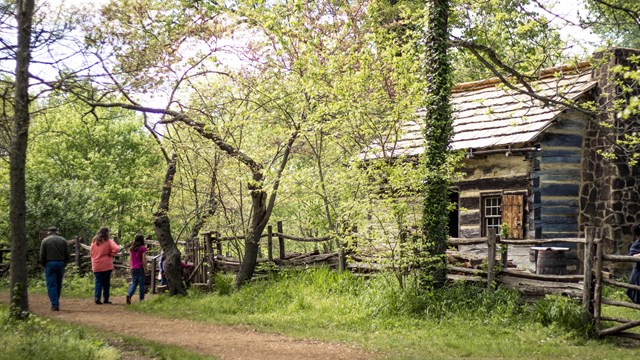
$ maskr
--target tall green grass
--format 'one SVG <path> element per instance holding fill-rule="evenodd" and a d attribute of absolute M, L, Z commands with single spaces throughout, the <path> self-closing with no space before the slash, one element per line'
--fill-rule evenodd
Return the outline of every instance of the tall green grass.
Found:
<path fill-rule="evenodd" d="M 97 338 L 87 335 L 82 329 L 59 326 L 46 319 L 32 315 L 25 321 L 15 321 L 9 319 L 7 307 L 3 306 L 0 311 L 0 359 L 5 360 L 23 359 L 82 360 L 93 359 L 116 360 L 120 358 L 120 352 Z"/>
<path fill-rule="evenodd" d="M 449 358 L 467 357 L 474 358 L 582 358 L 586 359 L 617 358 L 634 358 L 634 350 L 617 347 L 614 341 L 593 340 L 589 337 L 591 330 L 578 303 L 564 297 L 548 297 L 534 304 L 524 303 L 517 292 L 501 288 L 492 292 L 479 285 L 458 283 L 438 290 L 422 291 L 410 280 L 402 290 L 392 275 L 382 275 L 368 280 L 348 274 L 321 269 L 301 272 L 286 272 L 250 284 L 237 291 L 231 287 L 233 278 L 218 274 L 215 283 L 219 292 L 208 294 L 192 292 L 186 297 L 159 296 L 132 307 L 137 310 L 174 318 L 184 318 L 224 324 L 245 324 L 261 330 L 282 333 L 295 337 L 339 341 L 362 346 L 368 350 L 382 352 L 389 358 L 402 359 Z"/>

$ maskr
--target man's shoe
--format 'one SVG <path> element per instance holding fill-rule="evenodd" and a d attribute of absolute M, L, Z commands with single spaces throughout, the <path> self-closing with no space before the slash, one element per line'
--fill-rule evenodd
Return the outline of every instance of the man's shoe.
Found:
<path fill-rule="evenodd" d="M 98 305 L 103 304 L 99 299 L 95 299 L 94 301 L 96 305 L 97 304 Z"/>
<path fill-rule="evenodd" d="M 59 306 L 52 306 L 51 309 L 51 311 L 60 311 Z"/>
<path fill-rule="evenodd" d="M 105 299 L 104 304 L 112 304 L 112 302 L 108 300 L 106 300 Z"/>
<path fill-rule="evenodd" d="M 126 297 L 126 304 L 130 305 L 131 303 L 131 298 L 128 294 Z"/>

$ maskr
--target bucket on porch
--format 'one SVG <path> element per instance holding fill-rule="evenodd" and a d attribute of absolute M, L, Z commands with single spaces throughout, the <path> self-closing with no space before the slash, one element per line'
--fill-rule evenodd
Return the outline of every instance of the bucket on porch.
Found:
<path fill-rule="evenodd" d="M 543 275 L 567 275 L 567 263 L 566 252 L 569 248 L 545 248 L 543 249 L 537 249 L 536 270 L 536 274 Z"/>

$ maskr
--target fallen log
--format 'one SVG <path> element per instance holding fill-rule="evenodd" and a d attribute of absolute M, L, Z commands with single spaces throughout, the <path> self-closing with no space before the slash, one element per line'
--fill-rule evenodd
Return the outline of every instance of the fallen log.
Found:
<path fill-rule="evenodd" d="M 568 296 L 575 299 L 582 299 L 583 285 L 581 284 L 565 282 L 553 282 L 536 280 L 521 278 L 502 274 L 498 274 L 497 281 L 507 287 L 520 291 L 523 295 L 531 297 L 543 297 L 548 294 Z"/>
<path fill-rule="evenodd" d="M 457 265 L 463 265 L 467 268 L 475 268 L 480 266 L 486 260 L 486 256 L 453 250 L 447 250 L 446 252 L 447 260 L 448 264 Z"/>
<path fill-rule="evenodd" d="M 537 280 L 549 282 L 571 282 L 576 283 L 580 282 L 584 280 L 584 275 L 540 275 L 531 273 L 527 271 L 513 270 L 505 269 L 500 273 L 504 275 L 527 279 L 533 280 Z"/>

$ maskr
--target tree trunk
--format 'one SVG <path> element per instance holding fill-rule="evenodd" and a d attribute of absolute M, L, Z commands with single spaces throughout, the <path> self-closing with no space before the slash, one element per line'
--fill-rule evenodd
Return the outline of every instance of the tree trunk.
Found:
<path fill-rule="evenodd" d="M 29 108 L 29 76 L 28 72 L 31 54 L 30 49 L 31 35 L 34 4 L 34 0 L 17 0 L 16 16 L 18 27 L 18 45 L 16 53 L 15 92 L 13 134 L 10 150 L 10 228 L 11 250 L 10 273 L 10 315 L 16 319 L 25 318 L 29 311 L 27 285 L 27 254 L 25 168 L 27 154 L 28 132 L 30 119 Z"/>
<path fill-rule="evenodd" d="M 211 188 L 207 202 L 203 207 L 203 209 L 197 208 L 196 211 L 197 211 L 196 218 L 190 232 L 188 239 L 191 240 L 195 240 L 198 235 L 208 219 L 215 214 L 218 206 L 218 203 L 215 196 L 215 189 L 217 178 L 217 172 L 218 171 L 214 170 L 211 179 Z"/>
<path fill-rule="evenodd" d="M 248 235 L 245 240 L 245 247 L 244 258 L 238 274 L 236 278 L 236 287 L 238 288 L 252 278 L 256 266 L 259 247 L 259 243 L 261 235 L 266 225 L 268 219 L 267 196 L 266 192 L 262 189 L 250 189 L 252 198 L 252 214 L 251 225 Z"/>
<path fill-rule="evenodd" d="M 157 239 L 164 253 L 165 259 L 165 275 L 167 279 L 169 294 L 172 296 L 177 294 L 186 295 L 187 293 L 182 280 L 182 272 L 180 266 L 181 254 L 175 243 L 170 230 L 170 220 L 168 214 L 173 181 L 174 176 L 176 172 L 176 156 L 174 155 L 168 165 L 162 191 L 160 203 L 154 217 L 154 227 Z"/>
<path fill-rule="evenodd" d="M 448 0 L 431 0 L 426 31 L 426 65 L 427 87 L 426 91 L 425 164 L 427 171 L 425 182 L 423 224 L 422 265 L 427 265 L 427 269 L 422 270 L 432 272 L 432 285 L 439 288 L 445 284 L 447 274 L 445 253 L 448 234 L 448 204 L 449 180 L 447 176 L 447 150 L 452 134 L 452 126 L 450 100 L 452 81 L 450 60 L 447 53 L 448 45 L 448 19 L 450 12 L 450 5 Z"/>

